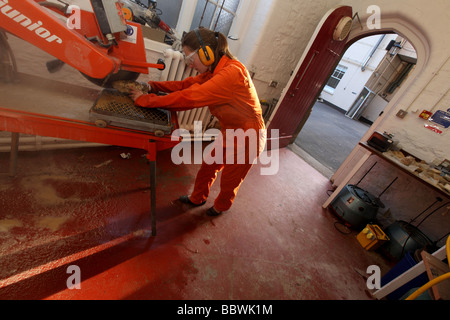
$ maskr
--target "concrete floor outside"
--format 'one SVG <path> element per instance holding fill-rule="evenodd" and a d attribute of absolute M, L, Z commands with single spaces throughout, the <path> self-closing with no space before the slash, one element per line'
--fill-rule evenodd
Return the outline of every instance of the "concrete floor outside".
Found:
<path fill-rule="evenodd" d="M 369 125 L 345 116 L 345 114 L 323 102 L 316 102 L 312 110 L 311 114 L 295 141 L 290 148 L 324 176 L 330 179 L 350 153 L 358 143 L 363 135 L 368 131 Z"/>

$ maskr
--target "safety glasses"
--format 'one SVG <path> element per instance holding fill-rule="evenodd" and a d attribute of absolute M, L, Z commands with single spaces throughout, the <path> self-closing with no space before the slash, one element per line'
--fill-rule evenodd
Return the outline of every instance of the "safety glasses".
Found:
<path fill-rule="evenodd" d="M 194 53 L 195 55 L 198 51 L 198 49 L 197 49 L 187 56 L 184 55 L 184 52 L 183 52 L 185 64 L 187 65 L 191 65 L 194 61 Z"/>

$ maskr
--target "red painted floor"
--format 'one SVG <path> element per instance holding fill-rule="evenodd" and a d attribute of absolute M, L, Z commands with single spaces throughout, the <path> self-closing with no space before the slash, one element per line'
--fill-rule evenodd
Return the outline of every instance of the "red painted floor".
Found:
<path fill-rule="evenodd" d="M 331 186 L 329 181 L 287 148 L 280 150 L 279 174 L 268 176 L 260 175 L 261 164 L 255 165 L 245 181 L 231 210 L 219 217 L 211 218 L 204 214 L 218 193 L 218 182 L 213 187 L 211 196 L 205 207 L 191 208 L 176 201 L 179 196 L 190 192 L 199 165 L 173 165 L 170 150 L 158 153 L 157 166 L 157 236 L 151 237 L 150 216 L 149 168 L 142 150 L 111 147 L 56 151 L 20 152 L 16 178 L 0 173 L 0 299 L 156 299 L 285 300 L 371 300 L 367 292 L 365 279 L 359 274 L 375 263 L 385 271 L 389 264 L 378 253 L 365 251 L 356 240 L 356 232 L 344 235 L 334 227 L 335 217 L 321 207 Z M 8 172 L 9 154 L 0 155 L 0 172 Z M 80 289 L 68 289 L 67 284 L 72 284 L 78 274 L 81 280 Z M 131 153 L 131 159 L 120 158 L 122 152 Z M 75 274 L 70 266 L 77 266 Z"/>

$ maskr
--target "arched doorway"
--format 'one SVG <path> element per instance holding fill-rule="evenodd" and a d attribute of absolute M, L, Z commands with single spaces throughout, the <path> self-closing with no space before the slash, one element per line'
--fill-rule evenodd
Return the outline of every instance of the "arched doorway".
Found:
<path fill-rule="evenodd" d="M 387 13 L 382 16 L 383 28 L 371 30 L 365 22 L 369 19 L 369 14 L 359 17 L 360 23 L 354 22 L 351 30 L 348 36 L 340 41 L 333 39 L 333 33 L 342 18 L 352 16 L 352 7 L 343 6 L 336 9 L 330 10 L 321 21 L 297 66 L 289 82 L 268 122 L 268 147 L 271 148 L 270 140 L 277 138 L 270 136 L 272 130 L 279 129 L 279 147 L 283 148 L 291 144 L 300 131 L 307 118 L 306 116 L 313 106 L 328 79 L 338 63 L 343 52 L 354 43 L 364 37 L 381 34 L 395 33 L 412 43 L 417 54 L 418 60 L 414 71 L 384 110 L 383 114 L 376 119 L 360 141 L 366 141 L 377 128 L 381 126 L 386 118 L 392 116 L 393 110 L 399 100 L 411 86 L 416 78 L 420 76 L 427 64 L 430 54 L 430 47 L 425 36 L 417 25 L 397 13 Z M 359 160 L 364 150 L 357 146 L 350 154 L 330 180 L 337 186 L 346 178 L 350 170 L 357 170 L 361 164 Z"/>
<path fill-rule="evenodd" d="M 410 43 L 395 33 L 364 37 L 354 43 L 342 54 L 342 58 L 326 83 L 318 99 L 313 105 L 311 112 L 306 115 L 307 119 L 301 129 L 294 142 L 289 147 L 307 162 L 329 179 L 338 169 L 389 102 L 395 95 L 413 68 L 416 62 L 416 54 Z"/>

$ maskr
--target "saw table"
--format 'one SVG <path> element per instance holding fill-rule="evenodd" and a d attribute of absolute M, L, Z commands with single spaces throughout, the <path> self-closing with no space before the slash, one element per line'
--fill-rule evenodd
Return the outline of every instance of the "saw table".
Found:
<path fill-rule="evenodd" d="M 132 106 L 120 105 L 117 111 L 117 104 L 112 105 L 108 101 L 123 100 L 123 97 L 113 97 L 116 93 L 106 90 L 101 91 L 72 85 L 25 74 L 17 74 L 14 83 L 0 83 L 0 130 L 12 132 L 10 174 L 15 174 L 17 160 L 19 140 L 19 133 L 120 146 L 147 150 L 147 158 L 150 162 L 151 218 L 152 236 L 156 236 L 156 156 L 158 151 L 169 149 L 179 143 L 180 139 L 172 141 L 171 133 L 178 128 L 176 113 L 157 110 L 149 115 L 148 110 L 135 110 Z M 158 116 L 153 119 L 154 114 Z"/>

